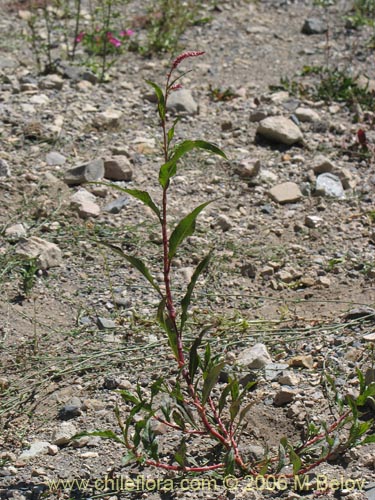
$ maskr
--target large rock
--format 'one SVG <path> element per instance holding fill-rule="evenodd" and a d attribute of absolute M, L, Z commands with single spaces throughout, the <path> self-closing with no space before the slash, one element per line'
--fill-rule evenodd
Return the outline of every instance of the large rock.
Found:
<path fill-rule="evenodd" d="M 316 181 L 316 194 L 341 199 L 345 198 L 344 188 L 341 181 L 339 177 L 331 173 L 324 173 L 319 175 Z"/>
<path fill-rule="evenodd" d="M 238 356 L 237 361 L 239 364 L 251 369 L 258 369 L 262 368 L 272 362 L 272 359 L 265 345 L 261 343 L 257 343 L 252 347 L 248 349 L 243 350 Z"/>
<path fill-rule="evenodd" d="M 105 171 L 104 176 L 107 179 L 115 181 L 129 181 L 132 179 L 133 173 L 129 159 L 125 156 L 119 155 L 104 161 L 104 167 Z"/>
<path fill-rule="evenodd" d="M 269 190 L 269 194 L 273 200 L 280 204 L 291 203 L 299 201 L 303 196 L 298 185 L 295 183 L 289 181 L 275 186 Z"/>
<path fill-rule="evenodd" d="M 97 159 L 87 163 L 83 164 L 68 170 L 65 174 L 64 181 L 67 185 L 71 186 L 83 184 L 83 183 L 96 181 L 102 179 L 104 176 L 105 171 L 104 166 L 104 161 L 101 159 Z"/>
<path fill-rule="evenodd" d="M 44 441 L 34 441 L 30 446 L 30 448 L 22 452 L 18 459 L 22 461 L 23 460 L 27 460 L 41 455 L 45 455 L 48 454 L 51 447 L 51 443 Z"/>
<path fill-rule="evenodd" d="M 171 93 L 168 98 L 167 105 L 168 109 L 177 112 L 181 112 L 193 115 L 198 112 L 198 106 L 193 97 L 190 90 L 182 89 Z"/>
<path fill-rule="evenodd" d="M 303 135 L 298 126 L 289 119 L 281 116 L 273 116 L 263 119 L 259 124 L 256 133 L 269 140 L 287 145 L 292 145 L 303 140 Z"/>
<path fill-rule="evenodd" d="M 15 251 L 16 254 L 28 259 L 37 258 L 37 263 L 40 269 L 44 270 L 61 265 L 62 261 L 62 253 L 59 247 L 55 244 L 36 237 L 31 237 L 26 239 L 22 239 L 17 245 Z"/>
<path fill-rule="evenodd" d="M 322 20 L 318 18 L 309 18 L 307 19 L 306 19 L 301 30 L 302 33 L 307 35 L 322 34 L 327 32 L 328 28 L 327 23 Z"/>

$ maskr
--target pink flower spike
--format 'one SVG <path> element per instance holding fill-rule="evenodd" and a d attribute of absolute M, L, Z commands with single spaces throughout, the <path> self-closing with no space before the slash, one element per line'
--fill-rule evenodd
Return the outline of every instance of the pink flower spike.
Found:
<path fill-rule="evenodd" d="M 117 48 L 121 46 L 121 43 L 117 38 L 111 37 L 108 39 L 109 43 L 110 43 L 116 47 Z"/>
<path fill-rule="evenodd" d="M 118 34 L 122 37 L 126 37 L 131 36 L 135 33 L 133 30 L 129 29 L 125 30 L 123 30 Z"/>
<path fill-rule="evenodd" d="M 184 59 L 192 57 L 196 57 L 205 54 L 205 52 L 203 51 L 191 51 L 183 53 L 177 57 L 174 61 L 172 65 L 172 69 L 175 69 Z"/>
<path fill-rule="evenodd" d="M 80 43 L 84 37 L 85 36 L 85 32 L 81 32 L 76 36 L 76 40 L 74 40 L 78 43 Z"/>
<path fill-rule="evenodd" d="M 182 88 L 182 85 L 180 84 L 175 84 L 177 85 L 172 85 L 174 86 L 170 87 L 170 91 L 174 91 L 178 90 Z"/>

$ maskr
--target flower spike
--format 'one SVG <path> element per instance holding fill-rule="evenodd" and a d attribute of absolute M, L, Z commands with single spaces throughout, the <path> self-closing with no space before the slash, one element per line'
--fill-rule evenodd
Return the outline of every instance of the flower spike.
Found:
<path fill-rule="evenodd" d="M 202 51 L 189 51 L 179 55 L 174 61 L 172 65 L 172 70 L 176 68 L 184 59 L 192 57 L 196 57 L 204 54 L 206 52 Z"/>

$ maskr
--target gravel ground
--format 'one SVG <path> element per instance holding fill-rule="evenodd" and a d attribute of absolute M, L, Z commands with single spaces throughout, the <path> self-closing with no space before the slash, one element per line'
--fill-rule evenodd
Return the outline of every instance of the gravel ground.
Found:
<path fill-rule="evenodd" d="M 336 388 L 344 395 L 358 393 L 357 369 L 373 377 L 375 297 L 375 169 L 371 148 L 375 142 L 373 110 L 339 101 L 313 100 L 308 90 L 318 83 L 315 75 L 300 76 L 303 66 L 340 67 L 369 79 L 368 88 L 375 84 L 374 55 L 367 43 L 372 34 L 371 28 L 348 29 L 344 16 L 351 2 L 339 2 L 325 9 L 309 2 L 269 0 L 255 2 L 228 2 L 207 8 L 211 22 L 191 27 L 181 39 L 182 50 L 205 50 L 205 56 L 184 61 L 182 70 L 193 70 L 181 80 L 189 96 L 175 95 L 182 118 L 176 129 L 176 140 L 197 138 L 214 142 L 227 153 L 228 161 L 194 152 L 183 161 L 171 187 L 170 215 L 175 221 L 208 199 L 216 200 L 201 213 L 196 230 L 176 257 L 172 285 L 179 298 L 197 263 L 212 248 L 215 254 L 208 271 L 199 281 L 189 315 L 187 344 L 201 327 L 210 325 L 205 341 L 228 362 L 218 386 L 223 388 L 226 371 L 258 378 L 250 397 L 257 403 L 246 416 L 243 446 L 255 456 L 276 448 L 282 436 L 297 444 L 307 423 L 333 419 L 325 385 L 320 382 L 323 369 L 334 374 Z M 109 82 L 98 85 L 91 75 L 59 68 L 60 76 L 37 74 L 28 45 L 21 38 L 25 25 L 16 6 L 3 3 L 0 24 L 0 204 L 1 313 L 0 334 L 0 497 L 16 499 L 94 498 L 94 480 L 99 498 L 239 498 L 342 498 L 363 500 L 375 498 L 375 444 L 358 447 L 311 471 L 306 492 L 297 485 L 265 485 L 246 480 L 226 489 L 217 477 L 217 490 L 199 482 L 182 483 L 171 491 L 154 488 L 153 481 L 170 477 L 154 469 L 120 465 L 123 451 L 119 445 L 96 437 L 71 439 L 76 433 L 98 429 L 118 430 L 113 409 L 117 403 L 125 416 L 129 409 L 120 399 L 117 389 L 131 390 L 138 381 L 147 394 L 150 382 L 163 374 L 172 384 L 178 374 L 163 334 L 154 320 L 158 299 L 140 276 L 101 243 L 106 242 L 145 259 L 160 282 L 160 236 L 149 211 L 136 200 L 107 187 L 67 181 L 74 167 L 88 164 L 95 173 L 104 167 L 108 179 L 111 160 L 118 186 L 145 189 L 159 201 L 157 174 L 162 160 L 158 122 L 147 78 L 162 84 L 171 62 L 168 56 L 146 59 L 133 52 L 126 53 L 111 69 Z M 37 266 L 34 283 L 26 297 L 22 289 L 34 273 L 22 274 L 22 256 L 31 237 L 47 255 Z M 262 368 L 250 369 L 242 359 L 255 344 L 263 344 L 267 359 Z M 315 18 L 328 33 L 308 35 L 300 32 L 306 19 Z M 178 436 L 161 429 L 159 441 L 167 452 Z M 281 79 L 295 82 L 306 91 L 302 96 L 280 86 Z M 88 484 L 50 486 L 49 480 L 87 479 Z M 43 450 L 30 457 L 23 455 L 31 444 L 45 442 Z M 367 132 L 368 152 L 358 142 L 358 129 Z M 133 479 L 138 489 L 107 481 Z M 140 13 L 138 3 L 129 3 L 129 19 Z M 190 449 L 205 450 L 205 444 L 192 443 Z M 105 486 L 112 487 L 113 494 L 103 493 Z M 144 36 L 144 28 L 137 28 L 137 36 Z M 370 400 L 367 416 L 375 410 Z"/>

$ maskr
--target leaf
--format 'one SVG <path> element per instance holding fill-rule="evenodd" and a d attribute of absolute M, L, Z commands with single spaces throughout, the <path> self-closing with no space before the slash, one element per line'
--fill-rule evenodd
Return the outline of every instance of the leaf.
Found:
<path fill-rule="evenodd" d="M 121 462 L 123 466 L 127 465 L 131 462 L 137 460 L 137 456 L 135 455 L 133 451 L 130 450 L 123 456 Z"/>
<path fill-rule="evenodd" d="M 211 368 L 211 369 L 208 373 L 204 381 L 202 391 L 202 404 L 204 405 L 207 401 L 210 394 L 217 381 L 221 371 L 225 364 L 224 362 L 221 362 Z"/>
<path fill-rule="evenodd" d="M 289 452 L 289 456 L 291 463 L 292 461 L 293 469 L 293 474 L 295 475 L 298 473 L 302 466 L 302 462 L 299 456 L 297 455 L 292 446 L 290 446 Z"/>
<path fill-rule="evenodd" d="M 136 189 L 130 189 L 122 187 L 113 183 L 97 182 L 94 181 L 87 184 L 103 185 L 117 190 L 125 193 L 141 201 L 153 211 L 157 216 L 160 221 L 161 219 L 161 215 L 159 209 L 152 199 L 148 192 Z"/>
<path fill-rule="evenodd" d="M 157 84 L 149 80 L 146 80 L 147 83 L 154 88 L 158 101 L 158 107 L 159 115 L 162 121 L 166 120 L 165 119 L 166 110 L 165 105 L 165 100 L 163 92 Z"/>
<path fill-rule="evenodd" d="M 234 474 L 235 470 L 234 451 L 232 447 L 225 455 L 224 459 L 225 467 L 225 472 L 226 476 L 229 476 Z"/>
<path fill-rule="evenodd" d="M 169 242 L 169 249 L 168 256 L 170 260 L 174 257 L 180 244 L 189 236 L 193 234 L 195 230 L 196 219 L 200 212 L 209 204 L 215 200 L 211 200 L 202 204 L 197 207 L 190 213 L 180 221 L 173 231 L 170 237 Z"/>
<path fill-rule="evenodd" d="M 126 260 L 144 276 L 158 293 L 163 297 L 163 295 L 159 287 L 150 273 L 148 269 L 144 263 L 139 259 L 133 256 L 124 253 L 120 248 L 108 243 L 103 242 L 101 243 L 114 251 Z"/>
<path fill-rule="evenodd" d="M 175 329 L 175 325 L 174 324 L 170 319 L 168 316 L 165 321 L 165 332 L 166 330 L 168 336 L 169 344 L 176 358 L 177 360 L 178 358 L 178 333 Z"/>
<path fill-rule="evenodd" d="M 80 437 L 87 436 L 95 436 L 100 437 L 103 439 L 109 439 L 122 444 L 125 444 L 123 440 L 116 435 L 113 431 L 107 430 L 103 430 L 105 431 L 100 431 L 84 432 L 77 434 L 71 438 L 74 439 L 79 439 Z"/>
<path fill-rule="evenodd" d="M 240 424 L 250 409 L 256 402 L 257 401 L 253 401 L 249 403 L 243 408 L 242 409 L 239 416 L 238 424 Z"/>
<path fill-rule="evenodd" d="M 180 119 L 179 117 L 175 119 L 172 127 L 168 130 L 167 134 L 168 142 L 168 147 L 173 139 L 175 131 L 175 127 L 178 122 Z"/>
<path fill-rule="evenodd" d="M 129 392 L 125 390 L 121 390 L 120 393 L 120 394 L 122 398 L 125 402 L 130 402 L 137 405 L 141 403 L 140 402 L 134 395 Z"/>
<path fill-rule="evenodd" d="M 204 332 L 200 332 L 200 335 L 196 338 L 191 347 L 189 353 L 189 374 L 191 381 L 192 383 L 197 370 L 197 369 L 200 363 L 200 358 L 197 352 L 197 350 L 201 342 Z"/>
<path fill-rule="evenodd" d="M 185 324 L 187 320 L 187 314 L 191 299 L 191 296 L 195 287 L 197 281 L 202 272 L 207 268 L 211 258 L 213 252 L 210 252 L 198 265 L 195 270 L 193 274 L 187 289 L 186 293 L 181 302 L 181 318 L 180 331 L 182 332 Z"/>
<path fill-rule="evenodd" d="M 204 149 L 221 156 L 226 159 L 226 156 L 224 152 L 216 146 L 212 144 L 205 141 L 198 140 L 194 141 L 188 140 L 184 141 L 177 146 L 171 159 L 161 166 L 159 173 L 159 182 L 162 187 L 166 188 L 171 177 L 175 175 L 177 171 L 177 163 L 181 157 L 190 151 L 196 148 Z"/>
<path fill-rule="evenodd" d="M 178 411 L 174 410 L 172 414 L 172 417 L 175 423 L 183 430 L 185 430 L 186 427 L 185 422 L 182 416 Z"/>
<path fill-rule="evenodd" d="M 284 444 L 280 441 L 279 446 L 278 462 L 276 472 L 279 473 L 286 463 L 286 452 Z"/>
<path fill-rule="evenodd" d="M 235 381 L 230 381 L 232 382 L 228 383 L 222 392 L 219 400 L 218 407 L 219 413 L 220 415 L 226 403 L 226 400 L 231 390 L 231 386 L 234 382 Z"/>
<path fill-rule="evenodd" d="M 187 465 L 186 456 L 187 449 L 186 444 L 186 438 L 183 437 L 176 452 L 174 456 L 175 461 L 182 467 L 184 467 Z"/>
<path fill-rule="evenodd" d="M 239 411 L 241 402 L 240 399 L 239 399 L 232 401 L 232 402 L 229 409 L 231 420 L 233 422 L 237 415 Z"/>
<path fill-rule="evenodd" d="M 362 439 L 361 444 L 366 444 L 375 443 L 375 434 L 371 434 L 373 435 L 367 436 L 363 441 Z"/>

